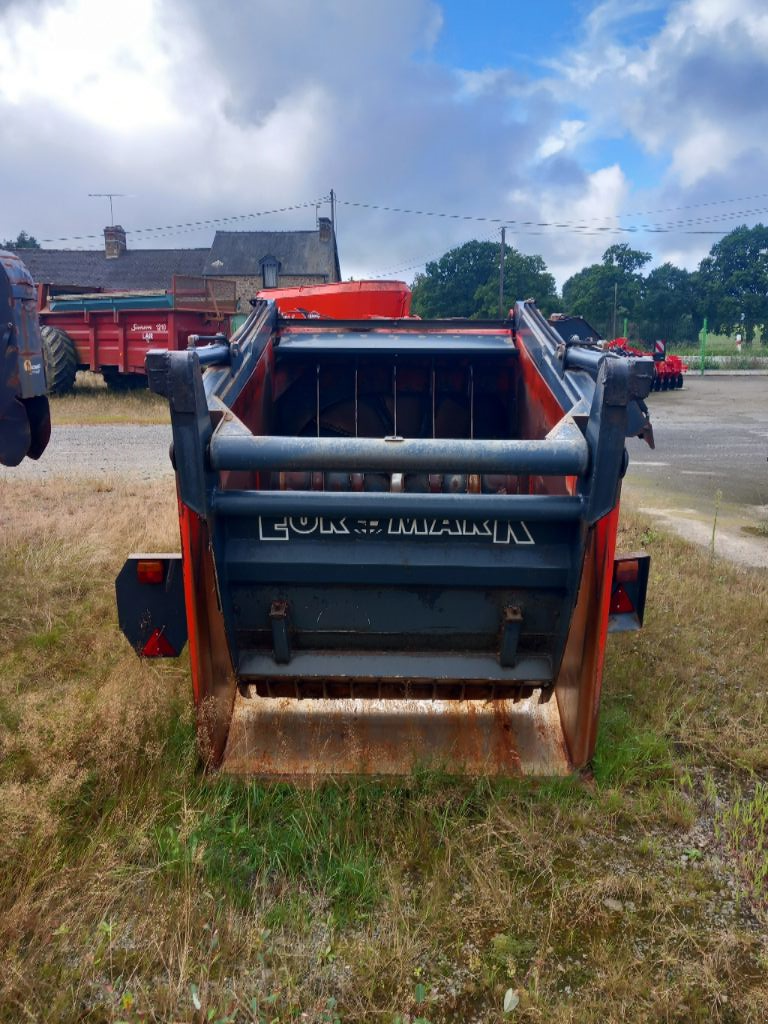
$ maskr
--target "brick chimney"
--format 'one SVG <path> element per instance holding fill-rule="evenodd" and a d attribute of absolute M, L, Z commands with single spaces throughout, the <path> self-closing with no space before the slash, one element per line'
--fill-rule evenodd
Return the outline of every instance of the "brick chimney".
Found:
<path fill-rule="evenodd" d="M 330 218 L 326 217 L 318 217 L 319 237 L 320 243 L 330 243 L 332 239 L 332 227 Z"/>
<path fill-rule="evenodd" d="M 104 228 L 105 250 L 105 255 L 107 259 L 117 259 L 127 248 L 125 229 L 118 225 L 114 225 Z"/>

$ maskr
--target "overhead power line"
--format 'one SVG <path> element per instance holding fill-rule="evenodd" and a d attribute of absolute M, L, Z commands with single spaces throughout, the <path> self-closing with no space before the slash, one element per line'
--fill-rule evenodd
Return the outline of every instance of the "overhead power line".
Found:
<path fill-rule="evenodd" d="M 328 196 L 324 196 L 317 200 L 303 202 L 272 209 L 202 220 L 183 222 L 177 224 L 126 229 L 126 235 L 132 235 L 182 232 L 227 223 L 239 221 L 313 207 L 328 200 Z M 48 244 L 66 242 L 96 240 L 101 239 L 103 235 L 99 234 L 87 234 L 44 239 L 39 239 L 41 243 Z"/>
<path fill-rule="evenodd" d="M 513 229 L 519 234 L 530 228 L 566 230 L 576 233 L 603 234 L 674 233 L 678 234 L 721 235 L 728 231 L 689 228 L 684 225 L 712 223 L 717 220 L 733 219 L 768 212 L 768 208 L 739 211 L 702 218 L 696 218 L 664 224 L 620 225 L 600 225 L 593 220 L 569 221 L 520 220 L 511 218 L 396 207 L 366 202 L 337 199 L 338 204 L 356 208 L 412 216 L 420 216 L 448 220 L 502 225 Z"/>
<path fill-rule="evenodd" d="M 651 211 L 610 215 L 600 218 L 583 218 L 577 221 L 520 220 L 501 217 L 395 207 L 381 204 L 335 198 L 338 205 L 404 215 L 509 226 L 518 234 L 533 235 L 545 235 L 550 230 L 566 230 L 585 235 L 614 234 L 664 233 L 720 235 L 728 232 L 696 229 L 694 225 L 705 224 L 768 213 L 768 207 L 730 211 L 706 217 L 691 218 L 659 224 L 624 225 L 604 223 L 630 217 L 689 210 L 768 198 L 768 192 L 750 196 L 717 200 Z M 147 235 L 156 238 L 197 231 L 210 227 L 315 207 L 329 200 L 329 195 L 325 195 L 318 198 L 271 209 L 164 225 L 156 225 L 127 229 L 125 234 L 133 236 Z M 98 243 L 102 238 L 101 232 L 40 239 L 42 244 L 85 242 Z"/>
<path fill-rule="evenodd" d="M 768 193 L 762 193 L 743 197 L 714 200 L 704 202 L 648 211 L 643 211 L 616 215 L 625 217 L 640 216 L 647 216 L 684 210 L 714 206 L 738 202 L 750 202 L 754 200 L 768 198 Z"/>

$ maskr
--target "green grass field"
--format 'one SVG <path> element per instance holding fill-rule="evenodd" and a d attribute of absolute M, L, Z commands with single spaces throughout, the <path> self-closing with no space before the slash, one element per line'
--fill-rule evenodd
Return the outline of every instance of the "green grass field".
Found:
<path fill-rule="evenodd" d="M 736 570 L 630 516 L 622 523 L 621 548 L 647 547 L 653 560 L 646 629 L 610 640 L 599 743 L 592 776 L 562 781 L 455 779 L 428 768 L 400 781 L 348 780 L 303 787 L 204 776 L 197 765 L 187 661 L 140 664 L 116 630 L 113 579 L 127 551 L 177 547 L 173 484 L 24 483 L 0 481 L 0 854 L 0 1020 L 90 1022 L 445 1022 L 765 1022 L 768 1003 L 768 699 L 768 575 Z"/>
<path fill-rule="evenodd" d="M 745 343 L 738 347 L 735 336 L 713 334 L 708 334 L 705 351 L 707 356 L 724 356 L 731 357 L 737 360 L 753 360 L 757 358 L 768 358 L 768 346 L 762 344 L 759 336 L 755 338 L 751 346 Z M 670 346 L 670 352 L 688 359 L 700 356 L 701 350 L 699 339 L 695 339 L 687 344 Z"/>

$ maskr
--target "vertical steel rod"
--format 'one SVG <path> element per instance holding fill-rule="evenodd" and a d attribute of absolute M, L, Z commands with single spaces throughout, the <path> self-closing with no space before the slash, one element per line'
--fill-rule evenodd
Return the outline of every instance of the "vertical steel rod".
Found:
<path fill-rule="evenodd" d="M 435 394 L 436 378 L 434 361 L 433 359 L 431 370 L 431 389 L 432 423 L 432 438 L 436 438 L 436 407 Z"/>
<path fill-rule="evenodd" d="M 474 369 L 473 364 L 470 364 L 470 439 L 474 439 Z"/>
<path fill-rule="evenodd" d="M 320 364 L 318 363 L 316 367 L 316 432 L 318 439 L 320 436 Z"/>
<path fill-rule="evenodd" d="M 504 301 L 504 282 L 505 250 L 506 246 L 505 239 L 505 228 L 504 225 L 501 229 L 500 261 L 499 268 L 499 318 L 505 318 Z"/>
<path fill-rule="evenodd" d="M 397 421 L 397 362 L 395 358 L 393 365 L 393 432 L 394 436 L 398 436 Z"/>
<path fill-rule="evenodd" d="M 359 427 L 358 423 L 359 409 L 359 385 L 358 378 L 359 368 L 356 361 L 354 380 L 354 409 L 355 431 L 355 437 L 359 437 Z"/>

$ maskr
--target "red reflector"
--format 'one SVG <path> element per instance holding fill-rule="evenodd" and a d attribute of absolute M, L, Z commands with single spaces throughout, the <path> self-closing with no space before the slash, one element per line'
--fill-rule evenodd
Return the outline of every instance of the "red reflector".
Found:
<path fill-rule="evenodd" d="M 619 585 L 612 593 L 610 607 L 610 613 L 617 614 L 632 613 L 635 609 L 623 586 Z"/>
<path fill-rule="evenodd" d="M 615 563 L 615 570 L 614 577 L 617 582 L 634 582 L 638 579 L 639 571 L 639 563 L 637 559 L 628 559 L 626 560 L 617 560 Z"/>
<path fill-rule="evenodd" d="M 160 628 L 156 628 L 148 639 L 141 653 L 142 657 L 177 657 L 177 652 L 172 646 Z"/>
<path fill-rule="evenodd" d="M 163 584 L 165 575 L 165 566 L 163 560 L 141 560 L 137 562 L 137 576 L 140 583 L 145 584 Z"/>

